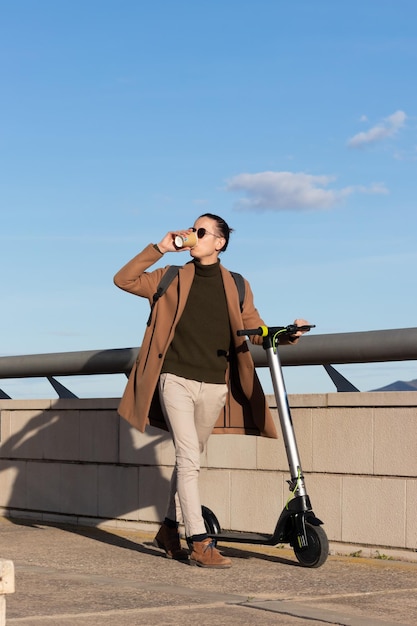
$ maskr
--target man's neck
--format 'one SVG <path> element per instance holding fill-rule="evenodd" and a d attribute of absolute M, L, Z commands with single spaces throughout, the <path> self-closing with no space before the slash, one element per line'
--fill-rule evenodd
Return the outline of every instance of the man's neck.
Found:
<path fill-rule="evenodd" d="M 218 254 L 216 253 L 206 257 L 205 256 L 200 258 L 196 257 L 193 258 L 200 263 L 202 265 L 212 265 L 218 262 Z"/>

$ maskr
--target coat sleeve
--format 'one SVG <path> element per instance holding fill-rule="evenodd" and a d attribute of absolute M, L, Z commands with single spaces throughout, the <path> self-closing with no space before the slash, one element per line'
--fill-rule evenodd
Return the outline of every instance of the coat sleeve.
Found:
<path fill-rule="evenodd" d="M 113 280 L 116 286 L 123 290 L 136 295 L 147 298 L 151 301 L 163 274 L 166 268 L 160 268 L 150 272 L 146 272 L 147 269 L 162 258 L 162 254 L 155 248 L 153 244 L 149 244 L 146 248 L 132 259 L 116 273 Z"/>

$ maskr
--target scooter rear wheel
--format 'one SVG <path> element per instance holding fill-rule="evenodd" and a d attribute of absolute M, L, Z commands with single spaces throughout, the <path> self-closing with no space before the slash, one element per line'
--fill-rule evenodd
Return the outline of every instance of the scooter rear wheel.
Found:
<path fill-rule="evenodd" d="M 307 522 L 305 526 L 308 543 L 307 547 L 301 548 L 294 544 L 293 547 L 295 555 L 302 566 L 312 568 L 317 568 L 324 564 L 328 556 L 329 548 L 327 535 L 321 526 L 315 526 Z"/>
<path fill-rule="evenodd" d="M 206 530 L 207 533 L 212 536 L 220 533 L 221 529 L 220 524 L 215 514 L 207 507 L 203 505 L 202 508 L 202 514 Z M 214 545 L 217 545 L 217 542 L 213 536 Z"/>

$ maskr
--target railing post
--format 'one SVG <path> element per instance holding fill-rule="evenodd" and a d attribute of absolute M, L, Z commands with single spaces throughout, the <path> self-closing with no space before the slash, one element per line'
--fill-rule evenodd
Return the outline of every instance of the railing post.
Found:
<path fill-rule="evenodd" d="M 14 593 L 15 588 L 14 565 L 12 561 L 0 559 L 0 626 L 6 626 L 6 594 Z"/>

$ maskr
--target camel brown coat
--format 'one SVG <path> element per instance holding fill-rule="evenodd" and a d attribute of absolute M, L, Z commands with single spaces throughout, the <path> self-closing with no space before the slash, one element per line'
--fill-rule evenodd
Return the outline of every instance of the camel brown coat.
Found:
<path fill-rule="evenodd" d="M 232 336 L 234 344 L 231 349 L 226 379 L 229 391 L 226 404 L 219 417 L 213 433 L 248 434 L 277 438 L 277 432 L 256 372 L 250 352 L 244 337 L 238 337 L 236 331 L 245 328 L 256 328 L 264 324 L 255 307 L 249 283 L 245 280 L 245 296 L 241 313 L 238 293 L 234 279 L 228 270 L 220 266 L 224 286 Z M 118 409 L 119 414 L 143 433 L 147 424 L 167 430 L 159 400 L 158 381 L 165 355 L 174 335 L 176 326 L 184 309 L 193 280 L 195 270 L 194 263 L 190 262 L 182 267 L 167 290 L 154 307 L 151 324 L 146 329 L 137 360 L 132 370 Z M 119 288 L 147 299 L 151 302 L 166 267 L 146 272 L 149 267 L 161 259 L 161 253 L 150 243 L 145 249 L 125 265 L 114 277 L 114 282 Z M 255 343 L 261 343 L 261 337 L 254 337 Z"/>

